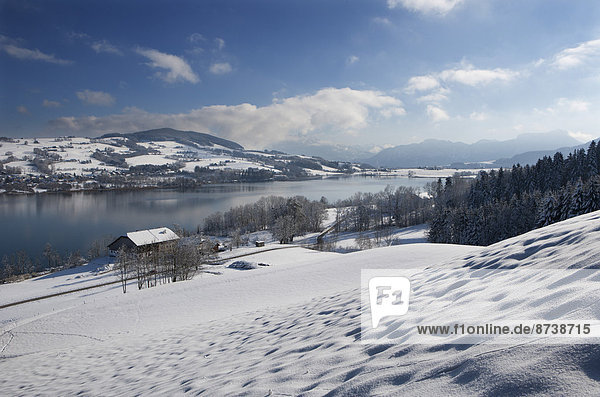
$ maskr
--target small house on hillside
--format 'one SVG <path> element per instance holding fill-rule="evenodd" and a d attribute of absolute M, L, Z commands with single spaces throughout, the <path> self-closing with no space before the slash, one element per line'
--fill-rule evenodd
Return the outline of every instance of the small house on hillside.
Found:
<path fill-rule="evenodd" d="M 146 252 L 161 249 L 161 247 L 172 244 L 178 240 L 179 240 L 179 236 L 170 229 L 165 227 L 130 232 L 125 235 L 121 236 L 108 245 L 109 253 L 112 256 L 116 256 L 121 247 L 138 252 Z"/>

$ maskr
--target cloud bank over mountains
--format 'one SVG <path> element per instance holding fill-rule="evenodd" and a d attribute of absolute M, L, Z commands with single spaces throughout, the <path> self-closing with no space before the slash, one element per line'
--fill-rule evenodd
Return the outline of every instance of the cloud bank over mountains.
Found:
<path fill-rule="evenodd" d="M 311 95 L 301 95 L 278 100 L 269 105 L 260 107 L 247 103 L 236 105 L 222 105 L 206 106 L 183 113 L 170 114 L 164 113 L 151 113 L 135 107 L 125 108 L 122 113 L 103 116 L 63 117 L 50 121 L 50 127 L 55 130 L 98 135 L 109 132 L 128 132 L 167 126 L 178 129 L 212 133 L 224 138 L 236 141 L 247 147 L 261 147 L 265 145 L 317 132 L 325 134 L 330 131 L 353 134 L 368 126 L 371 121 L 401 116 L 405 113 L 402 102 L 398 99 L 378 91 L 346 88 L 324 88 Z"/>

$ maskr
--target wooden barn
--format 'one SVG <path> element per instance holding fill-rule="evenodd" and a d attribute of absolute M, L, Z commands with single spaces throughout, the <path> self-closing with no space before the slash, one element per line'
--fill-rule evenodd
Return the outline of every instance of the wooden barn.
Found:
<path fill-rule="evenodd" d="M 179 236 L 170 229 L 165 227 L 130 232 L 125 235 L 121 236 L 108 245 L 109 253 L 112 256 L 116 256 L 121 247 L 137 252 L 146 252 L 160 249 L 163 246 L 172 244 L 178 240 Z"/>

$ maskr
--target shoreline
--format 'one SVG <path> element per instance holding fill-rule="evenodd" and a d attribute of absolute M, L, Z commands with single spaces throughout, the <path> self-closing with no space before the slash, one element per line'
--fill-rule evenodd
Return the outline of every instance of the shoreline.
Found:
<path fill-rule="evenodd" d="M 36 191 L 10 190 L 0 189 L 0 195 L 14 196 L 48 194 L 56 194 L 88 192 L 97 193 L 103 192 L 118 191 L 167 190 L 177 190 L 190 191 L 210 185 L 233 185 L 241 183 L 289 182 L 331 179 L 349 178 L 358 177 L 426 179 L 433 179 L 450 177 L 457 173 L 469 178 L 475 177 L 482 169 L 471 169 L 473 170 L 447 168 L 439 169 L 419 169 L 412 168 L 408 169 L 398 169 L 386 171 L 371 171 L 349 174 L 341 174 L 311 175 L 304 177 L 286 179 L 274 178 L 269 180 L 255 181 L 236 181 L 213 183 L 200 183 L 197 187 L 181 188 L 173 186 L 131 186 L 125 187 L 87 188 L 79 188 L 64 190 L 48 190 L 40 189 Z"/>

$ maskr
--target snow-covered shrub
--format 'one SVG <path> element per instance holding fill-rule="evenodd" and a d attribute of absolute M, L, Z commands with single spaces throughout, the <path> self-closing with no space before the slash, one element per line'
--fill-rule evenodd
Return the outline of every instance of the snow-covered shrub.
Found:
<path fill-rule="evenodd" d="M 247 270 L 256 269 L 259 267 L 256 263 L 243 260 L 239 260 L 232 263 L 228 266 L 230 268 L 242 270 Z"/>

